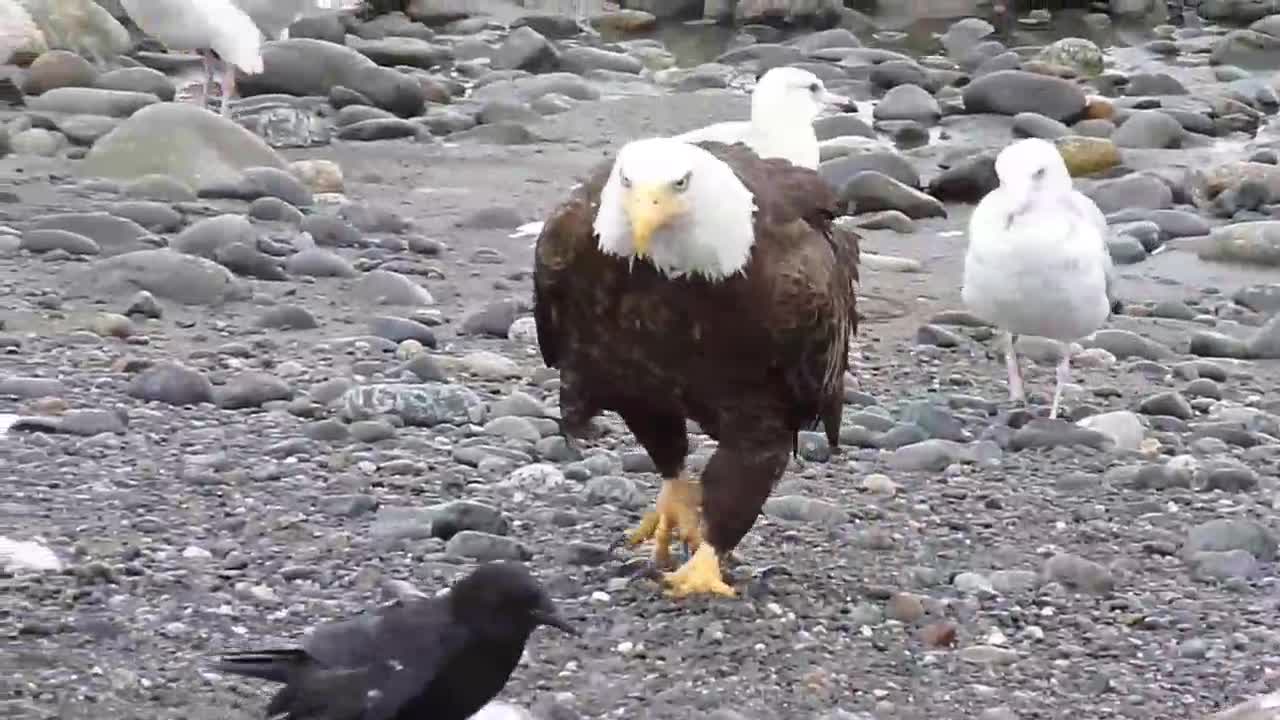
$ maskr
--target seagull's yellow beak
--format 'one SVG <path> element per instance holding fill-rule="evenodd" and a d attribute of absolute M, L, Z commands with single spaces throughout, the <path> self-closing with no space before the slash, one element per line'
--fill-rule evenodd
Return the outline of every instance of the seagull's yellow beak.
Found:
<path fill-rule="evenodd" d="M 662 183 L 653 185 L 636 185 L 629 189 L 625 200 L 624 207 L 632 229 L 633 243 L 636 256 L 643 258 L 649 254 L 652 235 L 683 211 L 683 201 L 678 198 L 669 184 Z"/>

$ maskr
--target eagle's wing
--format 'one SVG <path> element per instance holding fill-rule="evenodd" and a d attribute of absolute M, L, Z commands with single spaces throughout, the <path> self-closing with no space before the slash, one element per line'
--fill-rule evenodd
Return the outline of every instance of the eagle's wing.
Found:
<path fill-rule="evenodd" d="M 538 343 L 543 360 L 548 367 L 557 367 L 559 343 L 561 339 L 560 310 L 574 276 L 573 267 L 584 251 L 590 251 L 595 245 L 593 225 L 598 207 L 600 193 L 613 166 L 611 159 L 597 167 L 588 179 L 577 186 L 566 201 L 557 206 L 545 223 L 535 245 L 533 281 L 533 304 Z"/>

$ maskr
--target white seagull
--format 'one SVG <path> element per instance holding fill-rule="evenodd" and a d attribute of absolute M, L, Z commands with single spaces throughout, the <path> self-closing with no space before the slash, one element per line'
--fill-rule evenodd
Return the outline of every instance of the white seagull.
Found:
<path fill-rule="evenodd" d="M 1018 334 L 1036 335 L 1069 343 L 1095 331 L 1120 307 L 1112 292 L 1114 266 L 1106 244 L 1108 232 L 1105 217 L 1091 200 L 1074 190 L 1071 177 L 1055 145 L 1033 137 L 1012 143 L 997 156 L 995 167 L 1000 185 L 979 202 L 968 225 L 969 243 L 964 266 L 962 298 L 971 311 L 1006 331 L 1006 352 L 1010 397 L 1015 402 L 1026 401 L 1014 344 Z M 1058 365 L 1050 418 L 1057 417 L 1063 386 L 1070 380 L 1070 353 L 1068 349 Z"/>
<path fill-rule="evenodd" d="M 689 143 L 712 141 L 729 144 L 743 142 L 763 158 L 783 158 L 798 166 L 817 169 L 819 158 L 818 141 L 812 123 L 827 105 L 847 110 L 854 107 L 850 99 L 827 91 L 822 81 L 810 71 L 791 67 L 774 67 L 759 78 L 752 94 L 750 121 L 721 122 L 678 135 L 674 139 Z"/>
<path fill-rule="evenodd" d="M 263 71 L 261 51 L 262 34 L 254 21 L 230 0 L 121 0 L 124 9 L 142 31 L 158 40 L 171 50 L 196 51 L 203 58 L 205 71 L 204 100 L 208 98 L 213 77 L 213 52 L 224 64 L 221 113 L 224 117 L 229 111 L 228 101 L 235 93 L 236 67 L 248 74 L 257 74 Z"/>

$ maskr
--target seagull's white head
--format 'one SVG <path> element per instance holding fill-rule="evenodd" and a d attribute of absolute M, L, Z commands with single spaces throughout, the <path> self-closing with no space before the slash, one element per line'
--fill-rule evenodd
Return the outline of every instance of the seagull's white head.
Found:
<path fill-rule="evenodd" d="M 601 251 L 624 258 L 649 260 L 658 270 L 671 277 L 695 274 L 717 281 L 742 270 L 749 259 L 754 240 L 754 197 L 727 164 L 700 147 L 669 138 L 652 138 L 630 142 L 620 150 L 601 194 L 594 226 Z"/>
<path fill-rule="evenodd" d="M 1012 143 L 1001 151 L 995 160 L 995 170 L 1002 187 L 1015 186 L 1025 186 L 1038 192 L 1057 193 L 1071 191 L 1072 180 L 1064 161 L 1056 146 L 1050 142 L 1037 138 L 1027 138 Z"/>
<path fill-rule="evenodd" d="M 849 98 L 829 92 L 822 81 L 814 73 L 798 68 L 782 66 L 770 69 L 759 78 L 752 95 L 752 122 L 793 122 L 800 121 L 810 124 L 826 107 L 833 106 L 843 110 L 850 110 L 854 105 Z"/>

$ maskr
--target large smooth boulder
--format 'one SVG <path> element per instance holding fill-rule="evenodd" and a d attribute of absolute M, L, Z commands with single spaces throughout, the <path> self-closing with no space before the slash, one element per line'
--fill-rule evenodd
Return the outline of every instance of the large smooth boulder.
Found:
<path fill-rule="evenodd" d="M 1084 90 L 1074 83 L 1063 79 L 1019 70 L 1004 70 L 986 74 L 973 80 L 963 91 L 963 101 L 966 110 L 971 113 L 992 113 L 1012 116 L 1025 112 L 1034 112 L 1067 123 L 1072 122 L 1082 116 L 1087 105 L 1087 100 Z"/>
<path fill-rule="evenodd" d="M 151 174 L 166 175 L 195 188 L 215 183 L 236 183 L 246 168 L 263 166 L 287 169 L 287 163 L 258 136 L 230 120 L 193 103 L 156 103 L 138 112 L 97 142 L 86 156 L 81 166 L 84 175 L 121 179 L 136 179 Z"/>
<path fill-rule="evenodd" d="M 132 44 L 128 30 L 105 9 L 93 0 L 21 0 L 31 18 L 44 34 L 50 48 L 69 50 L 102 61 L 113 58 L 125 52 Z"/>
<path fill-rule="evenodd" d="M 421 84 L 413 77 L 379 65 L 368 57 L 350 48 L 322 40 L 299 38 L 265 43 L 262 48 L 264 71 L 260 74 L 245 77 L 237 84 L 245 96 L 272 93 L 283 93 L 299 96 L 327 96 L 334 87 L 341 86 L 361 93 L 379 107 L 403 117 L 417 116 L 425 109 L 426 94 Z"/>
<path fill-rule="evenodd" d="M 136 251 L 97 261 L 72 288 L 74 292 L 88 293 L 93 296 L 121 296 L 145 290 L 159 298 L 190 305 L 214 305 L 228 301 L 248 298 L 251 292 L 247 285 L 235 278 L 229 270 L 213 261 L 167 249 Z"/>

